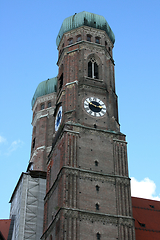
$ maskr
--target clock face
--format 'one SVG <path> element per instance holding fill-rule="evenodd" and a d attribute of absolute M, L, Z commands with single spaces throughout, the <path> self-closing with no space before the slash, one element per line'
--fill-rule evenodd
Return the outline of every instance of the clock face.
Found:
<path fill-rule="evenodd" d="M 55 120 L 55 131 L 57 131 L 60 125 L 62 117 L 62 106 L 60 106 L 57 112 Z"/>
<path fill-rule="evenodd" d="M 89 114 L 94 117 L 99 117 L 103 116 L 106 112 L 106 107 L 104 103 L 99 99 L 95 97 L 89 97 L 85 99 L 84 103 L 84 107 L 88 114 Z"/>

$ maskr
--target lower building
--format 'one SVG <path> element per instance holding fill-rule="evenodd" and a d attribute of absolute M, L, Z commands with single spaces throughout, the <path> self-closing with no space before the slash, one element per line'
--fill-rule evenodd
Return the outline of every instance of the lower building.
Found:
<path fill-rule="evenodd" d="M 24 239 L 35 240 L 39 240 L 42 234 L 43 230 L 43 221 L 44 203 L 44 199 L 46 188 L 46 173 L 41 171 L 31 171 L 27 172 L 23 172 L 21 175 L 12 195 L 10 201 L 11 205 L 10 216 L 11 220 L 14 216 L 14 225 L 9 237 L 10 240 L 20 240 Z"/>
<path fill-rule="evenodd" d="M 158 201 L 146 199 L 134 197 L 132 197 L 132 204 L 133 216 L 135 220 L 135 228 L 136 240 L 159 240 L 160 238 L 160 201 Z"/>
<path fill-rule="evenodd" d="M 133 217 L 135 220 L 135 230 L 136 240 L 159 240 L 160 238 L 160 224 L 159 226 L 160 218 L 160 201 L 157 201 L 153 200 L 134 197 L 132 197 L 132 207 Z M 0 220 L 0 240 L 4 240 L 21 239 L 19 238 L 14 238 L 15 236 L 15 232 L 17 232 L 16 225 L 18 228 L 18 223 L 14 222 L 15 217 L 16 216 L 12 215 L 12 219 L 13 220 L 9 219 Z M 37 234 L 32 235 L 23 239 L 39 239 L 41 238 L 37 238 Z M 43 225 L 40 227 L 43 228 Z M 18 219 L 18 217 L 15 218 Z M 41 223 L 42 224 L 42 220 Z"/>
<path fill-rule="evenodd" d="M 8 239 L 8 235 L 11 222 L 11 219 L 4 219 L 0 220 L 0 240 L 7 240 Z"/>

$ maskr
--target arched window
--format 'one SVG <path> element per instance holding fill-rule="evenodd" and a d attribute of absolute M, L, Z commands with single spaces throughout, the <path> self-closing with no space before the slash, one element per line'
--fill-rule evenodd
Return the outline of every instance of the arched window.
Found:
<path fill-rule="evenodd" d="M 99 79 L 98 68 L 98 66 L 94 58 L 92 58 L 88 63 L 88 77 L 94 78 L 95 79 Z"/>
<path fill-rule="evenodd" d="M 51 101 L 49 101 L 48 104 L 48 108 L 52 107 L 51 106 Z"/>
<path fill-rule="evenodd" d="M 77 42 L 81 41 L 81 35 L 78 35 L 77 38 Z"/>
<path fill-rule="evenodd" d="M 100 44 L 100 37 L 96 37 L 95 39 L 95 43 Z"/>
<path fill-rule="evenodd" d="M 68 45 L 74 44 L 73 43 L 73 38 L 69 38 L 71 39 L 68 39 Z"/>
<path fill-rule="evenodd" d="M 91 42 L 91 35 L 87 34 L 87 41 Z"/>
<path fill-rule="evenodd" d="M 43 102 L 41 105 L 41 109 L 42 111 L 45 107 L 45 104 Z"/>

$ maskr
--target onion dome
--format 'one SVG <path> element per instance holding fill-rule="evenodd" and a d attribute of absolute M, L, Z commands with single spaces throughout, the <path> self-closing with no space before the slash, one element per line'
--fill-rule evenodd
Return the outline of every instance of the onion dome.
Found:
<path fill-rule="evenodd" d="M 69 17 L 64 20 L 61 27 L 56 40 L 57 47 L 58 47 L 64 33 L 79 27 L 82 26 L 87 26 L 103 30 L 106 32 L 113 44 L 114 44 L 115 40 L 115 36 L 106 20 L 103 16 L 84 11 L 77 14 L 76 13 L 72 16 Z"/>
<path fill-rule="evenodd" d="M 32 99 L 31 106 L 32 104 L 32 109 L 37 98 L 48 94 L 56 92 L 57 88 L 57 77 L 55 77 L 50 79 L 49 79 L 40 83 L 37 88 Z"/>

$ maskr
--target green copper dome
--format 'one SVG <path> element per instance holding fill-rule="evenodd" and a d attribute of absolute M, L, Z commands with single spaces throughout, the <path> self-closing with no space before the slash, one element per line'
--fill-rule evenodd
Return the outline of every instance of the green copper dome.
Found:
<path fill-rule="evenodd" d="M 40 83 L 37 88 L 32 99 L 31 106 L 32 104 L 32 109 L 37 98 L 42 96 L 45 95 L 55 92 L 56 92 L 57 81 L 57 77 L 55 77 L 50 79 L 49 79 Z"/>
<path fill-rule="evenodd" d="M 102 16 L 84 11 L 69 17 L 64 20 L 61 27 L 58 35 L 56 41 L 57 47 L 58 47 L 64 33 L 66 32 L 84 25 L 103 30 L 107 33 L 109 37 L 113 44 L 115 42 L 115 38 L 114 34 L 111 29 L 109 25 L 103 16 Z"/>

